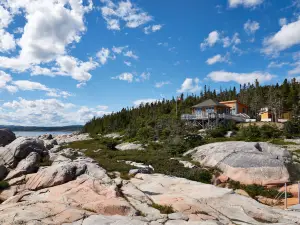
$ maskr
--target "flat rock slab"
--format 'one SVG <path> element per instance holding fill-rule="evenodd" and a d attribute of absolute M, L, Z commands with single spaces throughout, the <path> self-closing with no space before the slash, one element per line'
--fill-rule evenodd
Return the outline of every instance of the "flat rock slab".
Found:
<path fill-rule="evenodd" d="M 216 167 L 223 171 L 224 174 L 233 180 L 235 180 L 245 184 L 257 184 L 261 185 L 278 184 L 289 182 L 290 177 L 285 164 L 291 161 L 291 154 L 285 149 L 269 143 L 259 142 L 230 142 L 222 142 L 209 144 L 197 147 L 185 153 L 184 155 L 191 155 L 193 159 L 208 167 Z"/>
<path fill-rule="evenodd" d="M 160 174 L 138 174 L 130 180 L 130 183 L 139 190 L 135 196 L 133 191 L 125 193 L 125 196 L 130 193 L 130 197 L 134 199 L 149 199 L 153 202 L 160 205 L 171 205 L 176 212 L 180 212 L 186 215 L 191 219 L 194 214 L 194 219 L 200 214 L 214 218 L 223 224 L 237 223 L 238 224 L 260 224 L 258 220 L 264 220 L 271 224 L 273 223 L 292 224 L 300 223 L 300 214 L 296 212 L 290 212 L 282 210 L 278 210 L 261 204 L 250 198 L 235 194 L 231 189 L 219 188 L 208 184 L 204 184 L 182 178 L 172 177 Z M 142 192 L 146 196 L 144 197 L 140 196 Z"/>
<path fill-rule="evenodd" d="M 124 143 L 120 144 L 115 147 L 116 149 L 121 151 L 132 150 L 144 150 L 144 149 L 141 144 L 129 143 Z"/>

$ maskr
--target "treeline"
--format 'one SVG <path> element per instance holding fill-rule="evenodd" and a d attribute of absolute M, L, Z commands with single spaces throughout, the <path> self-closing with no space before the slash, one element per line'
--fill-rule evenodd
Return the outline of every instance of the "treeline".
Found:
<path fill-rule="evenodd" d="M 0 125 L 0 128 L 7 128 L 13 131 L 42 131 L 47 132 L 64 131 L 70 131 L 70 132 L 75 131 L 79 131 L 84 127 L 80 125 L 75 125 L 59 127 L 46 127 L 28 126 L 22 126 L 4 125 Z"/>
<path fill-rule="evenodd" d="M 176 116 L 176 100 L 174 97 L 170 100 L 164 99 L 158 102 L 143 104 L 136 108 L 124 108 L 118 112 L 98 118 L 94 118 L 84 126 L 83 131 L 93 134 L 115 132 L 123 132 L 129 138 L 158 139 L 166 137 L 170 135 L 179 135 L 185 132 L 184 127 L 180 120 L 180 115 L 186 113 L 191 113 L 191 107 L 207 99 L 214 99 L 218 101 L 237 100 L 250 107 L 250 117 L 259 119 L 258 114 L 260 109 L 266 107 L 270 108 L 273 113 L 277 115 L 286 111 L 292 111 L 294 115 L 299 115 L 300 105 L 300 84 L 295 78 L 289 81 L 286 78 L 282 84 L 270 85 L 261 86 L 257 80 L 252 85 L 250 83 L 227 89 L 213 90 L 206 86 L 198 95 L 191 95 L 185 96 L 181 94 L 180 99 L 177 103 L 178 107 L 178 112 Z"/>

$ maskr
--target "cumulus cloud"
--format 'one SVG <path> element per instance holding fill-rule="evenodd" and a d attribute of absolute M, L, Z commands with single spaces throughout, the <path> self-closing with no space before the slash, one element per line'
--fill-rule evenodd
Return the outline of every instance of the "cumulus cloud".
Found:
<path fill-rule="evenodd" d="M 123 46 L 117 47 L 113 46 L 112 51 L 117 54 L 121 54 L 123 51 L 124 50 L 128 48 L 128 46 Z"/>
<path fill-rule="evenodd" d="M 162 82 L 157 82 L 155 85 L 156 88 L 160 88 L 166 85 L 171 84 L 171 82 L 169 81 L 160 81 Z"/>
<path fill-rule="evenodd" d="M 12 79 L 12 77 L 8 74 L 3 71 L 0 71 L 0 89 L 5 88 L 7 83 L 11 81 Z"/>
<path fill-rule="evenodd" d="M 164 26 L 160 24 L 157 25 L 154 25 L 145 27 L 144 29 L 144 33 L 147 34 L 153 33 L 158 31 L 162 29 L 161 28 Z"/>
<path fill-rule="evenodd" d="M 86 62 L 81 61 L 74 57 L 65 55 L 66 56 L 61 56 L 56 59 L 56 67 L 48 68 L 43 68 L 39 66 L 36 66 L 31 69 L 31 75 L 35 76 L 36 75 L 57 76 L 69 76 L 78 81 L 81 83 L 84 83 L 89 80 L 92 76 L 90 73 L 91 69 L 92 71 L 100 65 L 92 59 Z"/>
<path fill-rule="evenodd" d="M 106 48 L 102 48 L 97 54 L 97 58 L 98 57 L 100 62 L 102 65 L 106 64 L 109 57 L 110 51 L 110 50 Z"/>
<path fill-rule="evenodd" d="M 13 50 L 17 47 L 16 46 L 15 40 L 13 35 L 7 32 L 3 29 L 0 29 L 0 52 L 8 52 Z M 1 13 L 0 15 L 2 16 Z"/>
<path fill-rule="evenodd" d="M 86 30 L 84 22 L 84 15 L 92 9 L 92 1 L 88 1 L 89 5 L 84 5 L 82 1 L 76 0 L 24 0 L 20 1 L 8 1 L 0 7 L 0 12 L 1 16 L 0 21 L 0 36 L 2 37 L 0 43 L 0 51 L 7 51 L 16 49 L 16 43 L 20 50 L 16 56 L 12 57 L 0 56 L 0 67 L 14 70 L 22 72 L 33 67 L 32 66 L 42 63 L 49 63 L 55 61 L 59 57 L 66 54 L 69 45 L 79 42 L 82 35 Z M 25 24 L 24 28 L 20 27 L 14 33 L 22 33 L 20 39 L 16 42 L 12 34 L 10 34 L 3 30 L 12 20 L 16 15 L 25 17 Z"/>
<path fill-rule="evenodd" d="M 296 45 L 300 44 L 300 18 L 296 21 L 288 24 L 281 27 L 280 31 L 279 31 L 275 34 L 265 39 L 263 43 L 264 47 L 262 51 L 266 54 L 270 55 L 271 54 L 277 54 L 281 51 L 285 50 L 295 45 Z"/>
<path fill-rule="evenodd" d="M 202 89 L 201 88 L 199 85 L 200 81 L 198 78 L 191 79 L 193 78 L 186 78 L 184 82 L 182 83 L 181 88 L 177 90 L 178 93 L 182 93 L 187 92 L 194 93 Z"/>
<path fill-rule="evenodd" d="M 123 24 L 124 22 L 126 27 L 131 28 L 136 28 L 149 22 L 153 19 L 152 18 L 147 12 L 145 12 L 140 8 L 134 4 L 129 0 L 125 1 L 121 1 L 116 4 L 113 1 L 109 0 L 101 0 L 101 1 L 104 5 L 105 6 L 101 7 L 101 12 L 103 17 L 107 23 L 107 28 L 110 30 L 120 30 L 121 28 L 121 21 Z"/>
<path fill-rule="evenodd" d="M 255 34 L 256 31 L 259 30 L 260 26 L 258 22 L 249 20 L 244 24 L 244 29 L 245 31 L 248 35 Z"/>
<path fill-rule="evenodd" d="M 126 82 L 131 83 L 133 82 L 133 77 L 134 77 L 132 73 L 128 73 L 126 72 L 124 73 L 123 73 L 115 77 L 112 77 L 112 79 L 116 79 L 124 81 L 128 81 Z"/>
<path fill-rule="evenodd" d="M 241 41 L 239 37 L 239 33 L 234 33 L 232 37 L 224 36 L 221 32 L 217 31 L 212 31 L 208 36 L 200 45 L 201 50 L 203 51 L 208 47 L 212 47 L 216 44 L 218 43 L 222 43 L 224 48 L 230 47 L 231 46 L 235 46 L 241 43 Z"/>
<path fill-rule="evenodd" d="M 134 106 L 137 107 L 141 105 L 141 104 L 154 103 L 160 100 L 156 99 L 153 99 L 149 98 L 150 99 L 140 99 L 133 102 Z"/>
<path fill-rule="evenodd" d="M 235 8 L 239 6 L 242 6 L 248 8 L 255 7 L 263 3 L 264 0 L 228 0 L 229 6 L 231 8 Z"/>
<path fill-rule="evenodd" d="M 220 35 L 218 31 L 212 31 L 204 41 L 204 42 L 201 43 L 200 46 L 202 50 L 206 49 L 208 46 L 211 47 L 215 45 L 219 40 L 220 39 Z"/>
<path fill-rule="evenodd" d="M 232 81 L 236 82 L 240 84 L 244 84 L 249 82 L 251 83 L 255 81 L 257 79 L 258 81 L 263 83 L 264 82 L 269 81 L 276 77 L 276 76 L 269 73 L 263 72 L 258 72 L 260 71 L 249 73 L 238 73 L 222 71 L 214 71 L 210 73 L 206 76 L 216 82 L 228 82 Z"/>
<path fill-rule="evenodd" d="M 56 99 L 49 99 L 27 100 L 23 98 L 19 98 L 18 100 L 3 103 L 2 108 L 4 113 L 0 113 L 0 124 L 20 124 L 30 126 L 57 126 L 77 124 L 83 124 L 94 117 L 94 116 L 98 117 L 102 116 L 106 114 L 110 114 L 110 112 L 105 111 L 106 109 L 93 108 L 89 108 L 85 106 L 77 106 L 70 103 L 66 103 Z"/>
<path fill-rule="evenodd" d="M 225 62 L 229 63 L 229 54 L 227 54 L 223 56 L 219 54 L 218 54 L 214 56 L 208 59 L 207 59 L 206 63 L 209 65 L 212 65 L 216 63 Z"/>

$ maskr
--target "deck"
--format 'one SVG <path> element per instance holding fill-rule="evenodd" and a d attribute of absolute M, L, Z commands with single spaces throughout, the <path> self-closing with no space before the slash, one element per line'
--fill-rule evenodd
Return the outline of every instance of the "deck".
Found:
<path fill-rule="evenodd" d="M 181 115 L 181 120 L 186 120 L 190 121 L 197 120 L 201 120 L 218 119 L 233 120 L 237 122 L 247 122 L 250 118 L 248 115 L 244 114 L 230 115 L 232 114 L 225 114 L 207 113 L 202 113 L 200 114 L 185 114 Z"/>

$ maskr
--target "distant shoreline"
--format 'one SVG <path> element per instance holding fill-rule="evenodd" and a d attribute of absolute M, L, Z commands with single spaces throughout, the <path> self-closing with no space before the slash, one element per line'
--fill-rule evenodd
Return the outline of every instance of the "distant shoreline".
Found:
<path fill-rule="evenodd" d="M 0 125 L 0 129 L 3 128 L 7 128 L 13 131 L 14 132 L 74 132 L 79 131 L 81 130 L 83 126 L 79 125 L 66 126 L 58 127 L 47 127 L 29 126 L 24 126 Z"/>

